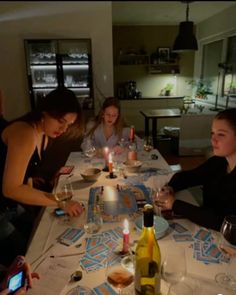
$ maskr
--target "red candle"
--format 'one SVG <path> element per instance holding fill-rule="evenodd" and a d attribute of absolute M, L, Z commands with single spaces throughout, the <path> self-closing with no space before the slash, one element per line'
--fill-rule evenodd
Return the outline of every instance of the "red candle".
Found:
<path fill-rule="evenodd" d="M 124 221 L 123 237 L 123 249 L 122 251 L 123 253 L 127 253 L 129 250 L 129 226 L 128 221 L 126 218 Z"/>

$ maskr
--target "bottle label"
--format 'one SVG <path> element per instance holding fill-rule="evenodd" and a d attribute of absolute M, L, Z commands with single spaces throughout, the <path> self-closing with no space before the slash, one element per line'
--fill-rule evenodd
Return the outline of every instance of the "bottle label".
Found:
<path fill-rule="evenodd" d="M 150 294 L 157 295 L 161 294 L 160 291 L 160 282 L 161 284 L 159 271 L 157 263 L 153 261 L 149 261 L 149 263 L 147 263 L 148 259 L 142 259 L 138 262 L 138 266 L 141 267 L 142 265 L 142 269 L 140 272 L 137 268 L 137 264 L 136 266 L 135 275 L 135 290 L 136 294 Z"/>

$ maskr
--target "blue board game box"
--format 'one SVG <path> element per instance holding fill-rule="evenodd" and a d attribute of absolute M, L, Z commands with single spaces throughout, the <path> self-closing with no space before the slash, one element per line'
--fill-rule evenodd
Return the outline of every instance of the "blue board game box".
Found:
<path fill-rule="evenodd" d="M 129 215 L 131 218 L 136 216 L 141 212 L 137 212 L 147 203 L 152 203 L 150 195 L 152 190 L 144 185 L 140 184 L 131 186 L 129 185 L 121 186 L 117 185 L 117 187 L 105 186 L 94 187 L 90 189 L 88 207 L 88 219 L 93 216 L 95 207 L 99 206 L 102 216 L 104 222 L 119 221 L 122 215 Z"/>

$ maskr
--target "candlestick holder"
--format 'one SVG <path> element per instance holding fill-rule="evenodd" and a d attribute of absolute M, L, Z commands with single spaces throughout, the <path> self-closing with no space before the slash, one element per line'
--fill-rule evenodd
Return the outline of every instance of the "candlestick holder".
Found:
<path fill-rule="evenodd" d="M 113 179 L 117 178 L 117 174 L 116 176 L 113 172 L 111 172 L 105 177 L 108 179 Z"/>

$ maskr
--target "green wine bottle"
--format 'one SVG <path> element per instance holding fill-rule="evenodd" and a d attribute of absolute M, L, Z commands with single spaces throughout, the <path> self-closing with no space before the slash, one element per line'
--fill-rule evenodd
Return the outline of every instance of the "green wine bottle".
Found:
<path fill-rule="evenodd" d="M 160 278 L 161 256 L 160 249 L 156 240 L 154 231 L 153 222 L 153 206 L 147 203 L 144 207 L 143 218 L 143 222 L 144 226 L 138 243 L 136 248 L 135 259 L 136 260 L 135 267 L 135 294 L 142 295 L 156 295 L 160 294 Z"/>

